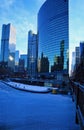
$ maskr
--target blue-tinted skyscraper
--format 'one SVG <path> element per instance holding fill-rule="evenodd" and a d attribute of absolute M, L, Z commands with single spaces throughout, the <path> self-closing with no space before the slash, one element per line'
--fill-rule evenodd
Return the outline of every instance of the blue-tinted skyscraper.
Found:
<path fill-rule="evenodd" d="M 10 24 L 5 25 L 4 23 L 2 27 L 2 31 L 1 46 L 1 62 L 2 62 L 6 63 L 8 67 L 12 68 L 14 71 L 15 59 L 15 54 L 16 40 L 16 31 L 14 27 Z"/>
<path fill-rule="evenodd" d="M 19 50 L 16 50 L 15 53 L 15 72 L 18 72 L 19 64 Z"/>
<path fill-rule="evenodd" d="M 41 55 L 43 54 L 44 56 L 48 58 L 49 62 L 49 71 L 52 72 L 66 70 L 68 71 L 69 56 L 68 52 L 69 54 L 69 15 L 68 10 L 69 12 L 68 4 L 69 4 L 68 0 L 45 0 L 47 1 L 43 4 L 38 13 L 38 47 L 38 56 L 41 60 Z"/>
<path fill-rule="evenodd" d="M 80 60 L 80 47 L 75 47 L 75 66 L 77 69 L 78 64 L 79 66 Z"/>
<path fill-rule="evenodd" d="M 84 62 L 84 41 L 82 42 L 80 42 L 80 62 Z"/>
<path fill-rule="evenodd" d="M 27 66 L 28 70 L 28 76 L 33 77 L 35 77 L 37 73 L 37 63 L 38 49 L 37 36 L 37 34 L 33 34 L 33 32 L 31 31 L 29 31 L 28 36 L 28 68 Z"/>
<path fill-rule="evenodd" d="M 76 57 L 76 52 L 72 52 L 72 57 L 71 70 L 71 75 L 73 73 L 75 69 Z"/>
<path fill-rule="evenodd" d="M 24 60 L 24 70 L 27 70 L 27 55 L 25 54 L 21 54 L 20 57 L 20 59 Z"/>

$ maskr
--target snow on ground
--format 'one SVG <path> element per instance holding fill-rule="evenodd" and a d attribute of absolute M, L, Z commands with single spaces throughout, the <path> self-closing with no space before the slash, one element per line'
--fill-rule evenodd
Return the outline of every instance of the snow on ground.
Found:
<path fill-rule="evenodd" d="M 2 82 L 0 82 L 0 121 L 0 130 L 80 130 L 80 128 L 75 122 L 75 105 L 73 101 L 72 103 L 72 99 L 70 95 L 63 95 L 47 93 L 47 94 L 30 93 L 26 93 L 23 91 L 19 91 L 10 87 Z M 31 87 L 33 87 L 32 85 Z"/>
<path fill-rule="evenodd" d="M 36 86 L 28 85 L 20 83 L 14 82 L 8 82 L 6 83 L 12 87 L 23 90 L 35 92 L 47 92 L 51 91 L 51 88 L 49 87 Z"/>
<path fill-rule="evenodd" d="M 54 95 L 49 93 L 47 94 L 30 93 L 26 93 L 23 91 L 18 91 L 9 86 L 2 83 L 0 83 L 0 88 L 2 88 L 2 90 L 0 92 L 0 130 L 80 130 L 79 126 L 75 124 L 75 106 L 70 96 L 66 95 L 57 95 L 59 94 Z M 7 94 L 6 92 L 7 90 Z M 3 90 L 5 91 L 2 91 Z"/>

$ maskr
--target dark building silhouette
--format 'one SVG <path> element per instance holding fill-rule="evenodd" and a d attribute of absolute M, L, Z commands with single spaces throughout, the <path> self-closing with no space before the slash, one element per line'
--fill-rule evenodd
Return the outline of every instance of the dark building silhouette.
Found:
<path fill-rule="evenodd" d="M 24 69 L 27 70 L 27 55 L 25 54 L 21 54 L 20 57 L 20 59 L 24 60 Z"/>
<path fill-rule="evenodd" d="M 83 62 L 84 64 L 84 42 L 80 42 L 80 62 Z"/>
<path fill-rule="evenodd" d="M 19 72 L 24 72 L 25 68 L 25 63 L 24 59 L 19 59 Z"/>
<path fill-rule="evenodd" d="M 44 73 L 45 72 L 49 72 L 49 62 L 48 57 L 43 56 L 43 54 L 42 52 L 41 59 L 41 64 L 40 62 L 41 65 L 40 72 Z"/>
<path fill-rule="evenodd" d="M 61 62 L 60 60 L 61 66 L 61 70 L 63 70 L 64 66 L 64 40 L 62 40 L 60 44 L 60 58 Z"/>

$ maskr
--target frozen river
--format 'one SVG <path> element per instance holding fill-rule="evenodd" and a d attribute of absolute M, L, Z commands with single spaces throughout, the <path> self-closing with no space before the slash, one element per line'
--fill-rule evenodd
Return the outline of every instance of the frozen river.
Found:
<path fill-rule="evenodd" d="M 14 89 L 0 82 L 0 130 L 80 130 L 78 126 L 75 123 L 75 106 L 70 96 L 59 95 L 55 95 L 50 93 L 44 94 L 39 94 L 27 92 L 22 91 Z"/>

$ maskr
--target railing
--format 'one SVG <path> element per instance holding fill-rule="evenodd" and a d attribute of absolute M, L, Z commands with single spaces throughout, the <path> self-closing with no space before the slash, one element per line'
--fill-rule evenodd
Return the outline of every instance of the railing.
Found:
<path fill-rule="evenodd" d="M 70 80 L 72 92 L 72 98 L 74 102 L 75 100 L 76 110 L 76 123 L 79 123 L 81 127 L 81 130 L 84 130 L 84 86 L 79 84 L 80 83 L 74 82 Z"/>

